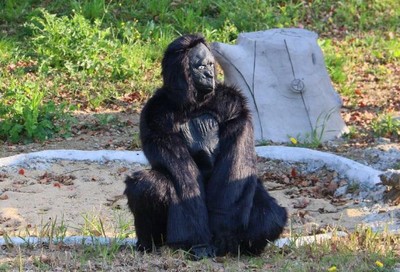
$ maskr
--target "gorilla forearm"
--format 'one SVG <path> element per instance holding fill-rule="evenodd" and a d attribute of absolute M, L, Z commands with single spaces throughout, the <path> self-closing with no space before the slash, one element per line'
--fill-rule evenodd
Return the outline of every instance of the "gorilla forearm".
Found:
<path fill-rule="evenodd" d="M 214 174 L 210 179 L 206 190 L 207 198 L 207 202 L 210 212 L 209 216 L 210 224 L 213 233 L 222 231 L 228 227 L 233 233 L 241 229 L 246 228 L 252 207 L 257 181 L 255 165 L 255 156 L 252 145 L 251 126 L 248 119 L 246 122 L 246 114 L 243 114 L 234 120 L 230 120 L 225 126 L 221 126 L 221 151 L 216 163 Z M 239 154 L 235 150 L 243 151 Z"/>
<path fill-rule="evenodd" d="M 148 129 L 146 135 L 142 135 L 143 139 L 143 149 L 153 169 L 165 174 L 169 178 L 170 184 L 170 204 L 168 210 L 167 233 L 166 240 L 168 244 L 176 246 L 185 247 L 189 245 L 204 243 L 209 243 L 211 238 L 208 225 L 208 214 L 205 201 L 203 178 L 196 164 L 193 160 L 188 151 L 181 138 L 176 135 L 164 136 L 161 135 L 168 135 L 168 132 L 162 133 L 155 131 L 154 132 Z M 186 216 L 189 214 L 196 214 L 196 216 Z"/>

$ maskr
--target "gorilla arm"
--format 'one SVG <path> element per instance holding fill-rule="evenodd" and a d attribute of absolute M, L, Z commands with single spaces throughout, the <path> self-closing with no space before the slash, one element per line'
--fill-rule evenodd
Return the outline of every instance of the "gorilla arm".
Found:
<path fill-rule="evenodd" d="M 228 243 L 232 244 L 231 248 L 235 246 L 240 238 L 240 234 L 247 228 L 257 183 L 256 168 L 256 157 L 254 147 L 253 131 L 250 113 L 246 105 L 246 100 L 238 92 L 231 88 L 223 86 L 218 87 L 222 89 L 216 91 L 217 94 L 226 94 L 217 99 L 220 111 L 219 115 L 225 118 L 220 124 L 220 152 L 216 159 L 215 166 L 206 189 L 207 200 L 206 200 L 209 211 L 210 230 L 214 236 L 214 240 L 218 248 L 225 247 L 220 243 Z"/>
<path fill-rule="evenodd" d="M 153 169 L 164 174 L 166 178 L 170 181 L 169 192 L 165 192 L 170 195 L 170 202 L 168 211 L 167 234 L 167 243 L 172 246 L 188 249 L 193 246 L 201 244 L 209 244 L 211 236 L 208 225 L 208 215 L 205 200 L 203 178 L 196 164 L 190 155 L 188 150 L 178 132 L 174 130 L 174 125 L 173 114 L 161 97 L 155 96 L 149 102 L 143 110 L 142 114 L 141 129 L 141 137 L 143 146 L 143 150 Z"/>

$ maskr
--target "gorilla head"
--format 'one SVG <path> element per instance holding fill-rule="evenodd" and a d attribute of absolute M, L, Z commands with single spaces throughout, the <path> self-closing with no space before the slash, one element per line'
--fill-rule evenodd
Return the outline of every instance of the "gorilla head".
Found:
<path fill-rule="evenodd" d="M 189 105 L 196 105 L 206 100 L 213 95 L 215 86 L 215 61 L 210 49 L 203 37 L 199 35 L 185 35 L 178 38 L 171 43 L 166 50 L 162 62 L 163 87 L 169 90 L 169 96 L 173 102 L 182 106 Z"/>
<path fill-rule="evenodd" d="M 215 85 L 214 73 L 215 71 L 214 64 L 215 62 L 214 57 L 208 48 L 203 44 L 199 44 L 192 48 L 189 52 L 189 59 L 190 71 L 191 75 L 194 85 L 199 92 L 203 92 L 208 93 L 214 91 Z"/>

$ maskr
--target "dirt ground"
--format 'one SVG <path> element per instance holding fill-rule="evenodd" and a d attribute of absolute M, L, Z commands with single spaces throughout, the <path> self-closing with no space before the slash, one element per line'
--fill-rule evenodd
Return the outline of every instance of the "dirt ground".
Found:
<path fill-rule="evenodd" d="M 0 168 L 0 234 L 17 235 L 23 233 L 30 233 L 52 222 L 56 221 L 67 226 L 68 234 L 82 234 L 83 229 L 92 234 L 101 234 L 95 227 L 90 225 L 95 219 L 101 222 L 107 235 L 113 236 L 121 223 L 121 218 L 133 226 L 133 219 L 127 208 L 126 200 L 123 194 L 125 177 L 131 172 L 148 166 L 118 161 L 108 161 L 102 162 L 50 160 L 45 161 L 38 159 L 25 164 Z M 334 229 L 352 230 L 362 223 L 377 227 L 393 223 L 393 228 L 397 228 L 397 219 L 400 213 L 396 207 L 388 205 L 376 200 L 376 196 L 363 192 L 340 174 L 323 167 L 316 169 L 309 169 L 306 164 L 275 161 L 259 158 L 258 165 L 259 175 L 273 196 L 289 210 L 290 218 L 284 236 L 295 233 L 305 234 L 325 232 Z M 42 150 L 55 149 L 98 150 L 104 149 L 121 150 L 135 149 L 137 139 L 138 113 L 110 113 L 111 119 L 107 122 L 100 123 L 99 118 L 92 114 L 79 114 L 78 124 L 72 137 L 66 139 L 58 138 L 41 143 L 33 143 L 22 145 L 2 145 L 0 152 L 0 157 L 5 157 Z M 342 140 L 326 144 L 323 151 L 339 154 L 383 170 L 397 164 L 400 158 L 399 145 L 382 142 L 367 148 L 357 148 L 347 146 Z M 348 188 L 344 193 L 338 194 L 338 188 Z M 395 156 L 388 156 L 394 152 Z"/>

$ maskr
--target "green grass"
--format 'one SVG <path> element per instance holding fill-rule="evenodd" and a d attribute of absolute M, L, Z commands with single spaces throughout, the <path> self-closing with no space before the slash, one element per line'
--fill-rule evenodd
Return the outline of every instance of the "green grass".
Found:
<path fill-rule="evenodd" d="M 118 239 L 108 244 L 95 244 L 90 246 L 74 245 L 64 245 L 57 242 L 62 240 L 70 230 L 63 220 L 55 219 L 22 235 L 30 235 L 55 241 L 48 244 L 40 245 L 31 244 L 20 247 L 16 247 L 9 244 L 2 249 L 8 258 L 0 259 L 0 271 L 18 270 L 22 271 L 34 269 L 39 270 L 52 270 L 62 268 L 66 270 L 90 270 L 94 268 L 107 271 L 137 269 L 149 270 L 210 271 L 307 271 L 391 271 L 400 260 L 398 255 L 400 236 L 386 231 L 374 232 L 369 228 L 360 228 L 344 237 L 333 235 L 332 239 L 300 246 L 296 246 L 294 242 L 281 248 L 269 245 L 261 256 L 229 256 L 212 259 L 206 259 L 196 262 L 190 260 L 186 252 L 180 250 L 176 251 L 168 248 L 162 248 L 155 252 L 145 254 L 136 252 L 133 247 L 119 245 L 117 240 L 133 236 L 132 227 L 132 222 L 117 213 L 114 226 L 103 224 L 101 217 L 91 214 L 84 214 L 85 222 L 80 229 L 73 230 L 73 232 L 93 237 L 106 236 L 106 232 L 113 233 L 111 237 Z"/>
<path fill-rule="evenodd" d="M 93 0 L 50 1 L 26 0 L 6 0 L 0 2 L 0 93 L 5 94 L 12 83 L 22 84 L 16 89 L 22 89 L 27 76 L 38 82 L 44 101 L 49 100 L 57 101 L 64 100 L 78 108 L 98 109 L 118 102 L 119 98 L 125 94 L 135 92 L 145 99 L 161 84 L 160 63 L 164 48 L 177 36 L 185 33 L 202 32 L 209 41 L 233 43 L 240 32 L 263 30 L 278 27 L 306 27 L 320 34 L 320 44 L 324 52 L 329 73 L 339 92 L 352 98 L 356 88 L 354 84 L 354 68 L 366 63 L 371 65 L 370 69 L 376 70 L 376 63 L 383 65 L 379 71 L 383 80 L 390 76 L 383 66 L 388 63 L 398 64 L 400 60 L 398 25 L 400 18 L 400 2 L 392 0 L 376 1 L 372 0 L 362 1 L 243 1 L 208 0 L 204 1 L 159 0 L 119 1 Z M 27 136 L 17 140 L 39 140 L 44 137 L 33 137 Z M 47 135 L 58 134 L 51 128 Z M 1 137 L 9 140 L 12 134 Z M 0 120 L 7 119 L 3 113 Z"/>
<path fill-rule="evenodd" d="M 373 120 L 371 126 L 373 131 L 377 137 L 386 137 L 391 138 L 396 137 L 394 138 L 398 139 L 400 135 L 400 119 L 395 118 L 392 114 L 380 114 L 378 117 Z"/>

